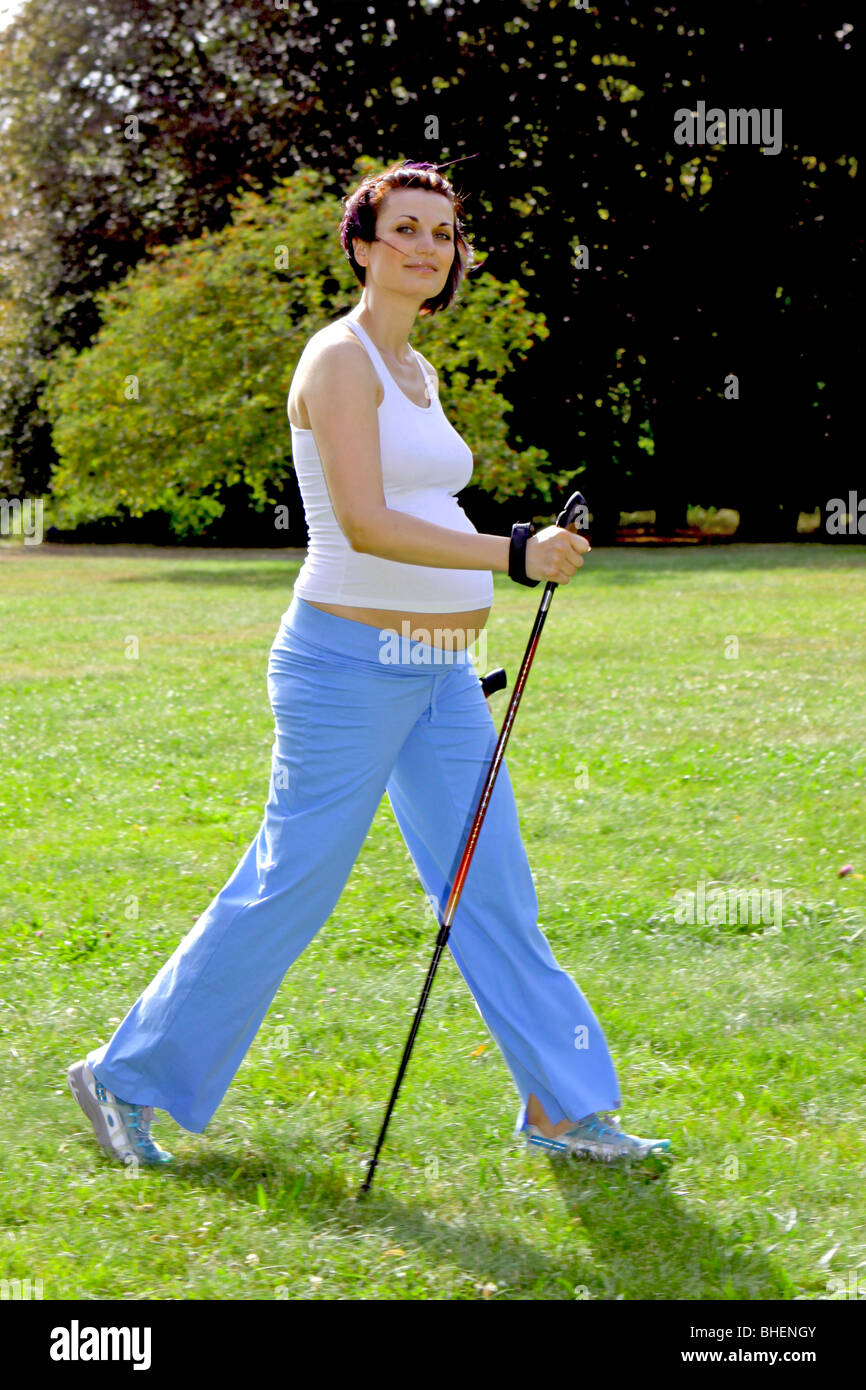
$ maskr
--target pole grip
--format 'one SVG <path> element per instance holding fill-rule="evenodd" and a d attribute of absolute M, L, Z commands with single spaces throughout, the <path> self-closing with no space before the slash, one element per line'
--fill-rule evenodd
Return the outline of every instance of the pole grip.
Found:
<path fill-rule="evenodd" d="M 582 493 L 576 491 L 569 499 L 564 508 L 557 518 L 556 526 L 566 529 L 573 524 L 577 532 L 588 530 L 589 520 L 589 515 L 587 503 Z"/>

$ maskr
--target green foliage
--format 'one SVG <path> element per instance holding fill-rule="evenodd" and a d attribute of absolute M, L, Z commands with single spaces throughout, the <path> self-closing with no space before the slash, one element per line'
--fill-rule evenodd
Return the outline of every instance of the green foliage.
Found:
<path fill-rule="evenodd" d="M 362 291 L 342 253 L 338 236 L 341 208 L 319 172 L 305 169 L 279 183 L 268 199 L 254 191 L 233 199 L 234 217 L 226 229 L 154 251 L 123 283 L 97 296 L 103 325 L 94 343 L 77 355 L 65 348 L 47 369 L 42 403 L 51 420 L 58 462 L 51 479 L 57 525 L 65 526 L 127 510 L 135 517 L 154 509 L 164 509 L 180 535 L 223 513 L 222 488 L 244 482 L 258 510 L 275 502 L 290 464 L 290 435 L 285 406 L 291 375 L 310 335 L 353 307 Z M 500 499 L 535 485 L 547 499 L 555 482 L 546 453 L 533 446 L 517 452 L 507 444 L 509 403 L 498 390 L 516 353 L 521 357 L 548 332 L 543 316 L 527 311 L 525 291 L 514 281 L 502 283 L 483 273 L 465 282 L 458 303 L 430 320 L 418 319 L 414 338 L 439 371 L 441 400 L 477 456 L 473 482 Z M 364 156 L 355 168 L 359 178 L 375 163 Z"/>
<path fill-rule="evenodd" d="M 850 280 L 858 253 L 851 204 L 858 159 L 835 150 L 832 131 L 816 131 L 809 151 L 789 140 L 775 158 L 725 145 L 684 148 L 674 140 L 672 92 L 722 90 L 729 80 L 729 54 L 786 51 L 790 71 L 808 70 L 810 110 L 835 110 L 855 53 L 850 44 L 816 45 L 809 24 L 791 27 L 779 6 L 717 6 L 687 32 L 677 6 L 569 6 L 517 0 L 504 17 L 500 0 L 475 0 L 447 24 L 439 0 L 410 5 L 383 0 L 352 6 L 262 5 L 259 0 L 167 0 L 147 7 L 147 24 L 130 24 L 127 0 L 76 7 L 26 0 L 0 43 L 0 492 L 43 495 L 56 458 L 49 423 L 38 405 L 40 363 L 89 347 L 100 327 L 96 296 L 125 277 L 151 249 L 226 228 L 238 188 L 268 191 L 305 161 L 346 191 L 359 149 L 388 162 L 401 150 L 448 163 L 465 194 L 473 235 L 495 255 L 495 274 L 529 288 L 528 307 L 545 312 L 551 337 L 508 383 L 515 421 L 554 456 L 567 453 L 592 502 L 596 537 L 613 539 L 620 509 L 654 506 L 666 527 L 682 525 L 696 475 L 703 499 L 741 512 L 740 540 L 794 538 L 796 514 L 850 490 L 845 424 L 859 389 Z M 729 410 L 723 384 L 732 373 L 742 388 L 738 404 Z M 731 254 L 743 222 L 749 223 L 749 256 Z M 766 431 L 772 401 L 772 447 L 754 448 Z M 492 464 L 508 475 L 507 454 Z M 660 52 L 668 77 L 657 80 Z"/>

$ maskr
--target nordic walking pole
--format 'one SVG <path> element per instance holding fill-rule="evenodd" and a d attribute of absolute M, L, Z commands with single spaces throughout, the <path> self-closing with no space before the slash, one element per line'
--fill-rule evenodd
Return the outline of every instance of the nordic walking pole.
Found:
<path fill-rule="evenodd" d="M 398 1073 L 367 1175 L 359 1190 L 359 1196 L 369 1192 L 391 1114 L 393 1110 L 440 957 L 447 941 L 458 904 L 517 710 L 554 592 L 558 586 L 554 581 L 547 581 L 494 752 L 471 828 L 442 917 L 434 954 L 415 1014 Z M 566 529 L 577 522 L 576 530 L 584 529 L 588 518 L 587 505 L 581 492 L 574 492 L 557 519 L 557 526 Z"/>

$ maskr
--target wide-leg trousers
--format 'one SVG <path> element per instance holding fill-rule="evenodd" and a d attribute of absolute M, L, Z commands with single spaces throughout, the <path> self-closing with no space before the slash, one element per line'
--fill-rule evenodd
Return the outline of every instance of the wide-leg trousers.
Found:
<path fill-rule="evenodd" d="M 295 596 L 283 617 L 269 654 L 266 686 L 275 721 L 269 790 L 260 828 L 233 873 L 106 1042 L 86 1055 L 96 1078 L 121 1099 L 164 1109 L 187 1131 L 202 1133 L 223 1098 L 289 969 L 333 912 L 385 793 L 427 895 L 444 909 L 494 749 L 497 733 L 468 652 L 386 635 L 380 629 L 326 613 Z M 507 767 L 503 760 L 448 939 L 448 948 L 512 1076 L 522 1102 L 514 1133 L 525 1129 L 527 1097 L 536 1094 L 553 1124 L 621 1106 L 617 1075 L 602 1028 L 578 986 L 558 964 L 538 923 L 538 904 Z"/>

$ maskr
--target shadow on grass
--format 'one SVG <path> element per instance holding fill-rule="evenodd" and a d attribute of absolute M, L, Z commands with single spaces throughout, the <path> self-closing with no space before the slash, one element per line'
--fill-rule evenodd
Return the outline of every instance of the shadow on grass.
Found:
<path fill-rule="evenodd" d="M 585 574 L 596 574 L 602 583 L 626 585 L 638 583 L 653 575 L 684 574 L 709 571 L 828 570 L 866 566 L 866 539 L 856 537 L 839 541 L 762 544 L 728 542 L 697 546 L 602 546 L 594 548 Z M 164 570 L 106 577 L 109 584 L 146 584 L 161 583 L 206 586 L 245 586 L 268 589 L 293 584 L 307 551 L 288 547 L 283 551 L 222 548 L 206 549 L 124 545 L 44 545 L 39 548 L 44 553 L 82 559 L 160 560 L 167 564 Z"/>
<path fill-rule="evenodd" d="M 270 588 L 293 583 L 306 555 L 305 548 L 288 547 L 282 548 L 180 547 L 126 544 L 54 544 L 46 542 L 37 547 L 18 547 L 14 558 L 38 552 L 40 558 L 61 559 L 78 562 L 109 561 L 149 562 L 141 572 L 105 576 L 105 582 L 112 584 L 142 584 L 169 583 L 199 585 L 228 585 Z M 152 561 L 160 561 L 165 568 L 154 569 Z"/>
<path fill-rule="evenodd" d="M 245 569 L 243 565 L 234 563 L 228 568 L 204 570 L 190 566 L 160 574 L 128 575 L 109 577 L 106 582 L 110 584 L 180 584 L 200 586 L 220 586 L 264 588 L 282 588 L 293 585 L 300 567 L 300 561 L 286 561 L 276 565 L 264 565 L 260 562 L 255 568 Z"/>
<path fill-rule="evenodd" d="M 581 1226 L 585 1237 L 573 1255 L 547 1256 L 509 1226 L 502 1224 L 494 1237 L 482 1231 L 469 1214 L 454 1222 L 431 1215 L 437 1194 L 424 1191 L 427 1178 L 418 1172 L 418 1200 L 407 1202 L 388 1193 L 388 1172 L 378 1170 L 370 1194 L 358 1194 L 367 1167 L 354 1146 L 340 1150 L 356 1171 L 349 1190 L 344 1176 L 329 1168 L 327 1158 L 307 1144 L 288 1158 L 248 1150 L 241 1156 L 213 1149 L 180 1161 L 171 1179 L 201 1190 L 212 1186 L 231 1191 L 239 1201 L 258 1207 L 264 1191 L 269 1219 L 296 1230 L 300 1214 L 309 1231 L 342 1229 L 348 1241 L 354 1233 L 387 1229 L 390 1244 L 423 1251 L 428 1266 L 440 1259 L 483 1284 L 496 1283 L 499 1299 L 695 1299 L 790 1299 L 793 1290 L 781 1268 L 750 1246 L 748 1252 L 728 1248 L 741 1240 L 737 1231 L 724 1231 L 694 1212 L 668 1187 L 676 1172 L 676 1160 L 659 1157 L 628 1167 L 602 1165 L 588 1159 L 542 1156 L 559 1191 L 565 1240 Z M 490 1196 L 502 1208 L 503 1200 L 493 1189 Z M 406 1164 L 399 1164 L 405 1181 Z"/>
<path fill-rule="evenodd" d="M 866 565 L 866 540 L 858 543 L 837 543 L 727 544 L 695 547 L 595 547 L 588 563 L 604 584 L 635 584 L 647 576 L 717 571 L 758 571 L 792 569 L 801 570 L 860 568 Z"/>
<path fill-rule="evenodd" d="M 831 570 L 858 568 L 866 565 L 866 544 L 790 543 L 771 545 L 731 544 L 695 547 L 658 547 L 651 550 L 635 547 L 594 548 L 585 573 L 597 576 L 600 583 L 626 585 L 639 583 L 655 575 L 678 575 L 716 571 Z M 220 586 L 282 587 L 295 581 L 305 552 L 295 552 L 280 560 L 253 558 L 241 550 L 221 553 L 220 560 L 231 554 L 231 563 L 201 567 L 201 552 L 167 553 L 161 558 L 185 561 L 162 573 L 109 577 L 109 584 L 160 583 Z"/>

